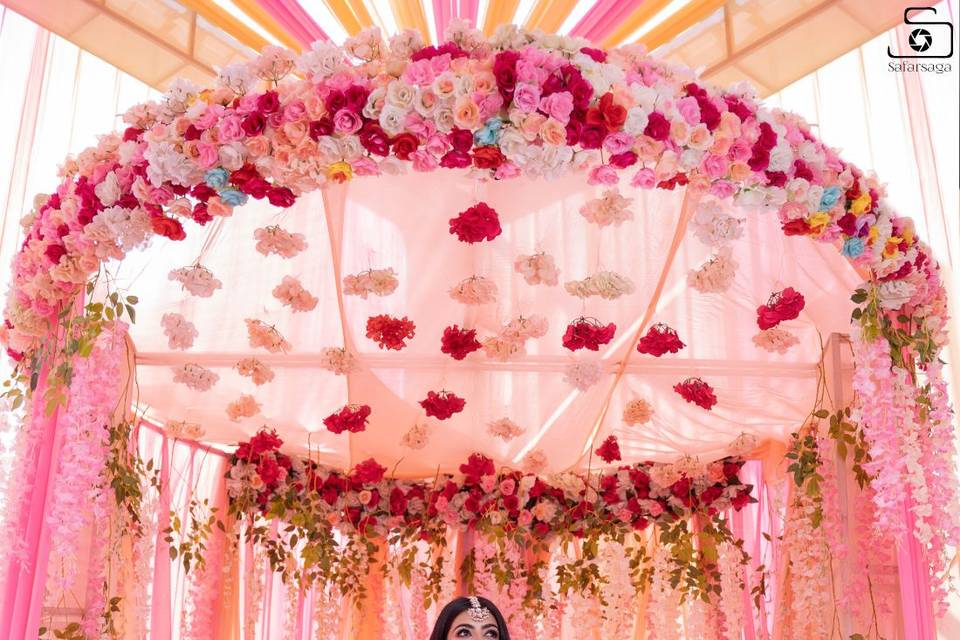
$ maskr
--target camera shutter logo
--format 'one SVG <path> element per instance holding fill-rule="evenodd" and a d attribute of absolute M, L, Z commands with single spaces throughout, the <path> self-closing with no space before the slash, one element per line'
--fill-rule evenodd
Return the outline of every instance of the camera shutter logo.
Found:
<path fill-rule="evenodd" d="M 904 9 L 903 23 L 912 27 L 908 35 L 906 45 L 902 53 L 896 54 L 888 45 L 888 57 L 893 58 L 909 58 L 942 59 L 951 58 L 953 54 L 953 25 L 948 21 L 927 20 L 928 12 L 932 12 L 934 18 L 938 15 L 935 7 L 909 7 Z"/>

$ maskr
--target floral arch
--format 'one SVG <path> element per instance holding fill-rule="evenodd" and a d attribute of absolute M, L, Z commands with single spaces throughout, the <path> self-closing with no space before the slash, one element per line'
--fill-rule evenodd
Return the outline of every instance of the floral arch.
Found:
<path fill-rule="evenodd" d="M 211 89 L 178 82 L 159 102 L 139 105 L 123 115 L 127 128 L 63 164 L 63 182 L 27 215 L 2 337 L 18 369 L 6 395 L 26 411 L 20 477 L 31 479 L 7 507 L 17 535 L 31 541 L 29 500 L 50 443 L 56 487 L 76 487 L 47 499 L 51 553 L 69 559 L 86 519 L 68 512 L 78 495 L 116 517 L 133 539 L 151 526 L 141 515 L 142 496 L 164 484 L 134 442 L 138 422 L 125 405 L 152 406 L 171 435 L 239 444 L 224 464 L 228 499 L 219 513 L 193 502 L 186 518 L 158 517 L 172 555 L 193 573 L 207 599 L 229 580 L 205 562 L 209 555 L 255 554 L 319 609 L 346 599 L 374 607 L 380 625 L 390 604 L 382 583 L 395 577 L 428 605 L 456 590 L 499 590 L 528 634 L 548 633 L 552 612 L 603 605 L 605 624 L 621 629 L 641 587 L 650 627 L 669 637 L 670 617 L 655 612 L 679 593 L 694 597 L 686 612 L 726 638 L 765 615 L 759 554 L 780 546 L 798 564 L 811 537 L 833 543 L 841 528 L 836 486 L 848 476 L 859 486 L 848 508 L 869 525 L 857 544 L 876 548 L 896 541 L 900 578 L 920 576 L 935 601 L 945 595 L 948 547 L 957 543 L 950 409 L 938 354 L 946 342 L 946 299 L 936 262 L 907 219 L 889 209 L 877 180 L 845 162 L 794 115 L 763 108 L 746 86 L 721 91 L 633 46 L 602 52 L 584 41 L 501 28 L 490 42 L 456 24 L 442 46 L 426 46 L 410 31 L 385 42 L 372 30 L 339 47 L 321 42 L 300 56 L 272 47 L 251 63 L 225 68 Z M 206 339 L 184 312 L 162 313 L 163 337 L 135 332 L 172 304 L 134 295 L 115 268 L 122 262 L 138 274 L 158 258 L 139 249 L 164 237 L 165 279 L 185 292 L 177 310 L 196 314 L 225 339 L 246 341 L 252 353 L 209 348 L 194 359 L 188 349 Z M 208 250 L 219 237 L 250 244 L 250 234 L 263 260 L 293 259 L 327 236 L 323 284 L 306 267 L 269 284 L 274 307 L 303 318 L 295 331 L 310 347 L 301 355 L 255 292 L 256 282 L 277 269 Z M 746 545 L 741 509 L 759 509 L 760 458 L 773 469 L 782 461 L 792 484 L 785 529 Z M 828 379 L 821 328 L 839 342 L 837 319 L 850 311 L 854 374 Z M 798 634 L 815 619 L 816 557 L 806 583 L 789 587 L 784 625 Z M 805 385 L 792 386 L 769 374 L 792 348 L 817 360 Z M 807 272 L 793 236 L 818 240 L 805 250 L 847 288 L 840 300 L 815 289 L 824 271 Z M 216 387 L 227 370 L 254 390 L 193 408 L 184 397 Z M 676 302 L 678 284 L 717 305 L 697 326 L 680 324 L 692 308 Z M 85 619 L 90 631 L 110 617 L 108 579 Z M 750 325 L 750 335 L 698 345 L 737 317 Z M 759 350 L 770 361 L 733 368 L 729 346 Z M 15 556 L 3 557 L 8 592 L 29 575 Z M 244 218 L 250 200 L 272 206 L 271 224 Z M 303 234 L 280 211 L 313 207 Z M 200 248 L 176 249 L 203 227 L 211 229 Z M 227 303 L 245 311 L 221 317 L 207 297 Z M 657 445 L 643 427 L 677 428 Z M 787 412 L 777 387 L 798 393 Z M 226 288 L 213 260 L 235 273 Z M 90 573 L 102 572 L 110 556 L 102 550 Z M 877 633 L 877 611 L 857 614 Z M 845 587 L 855 594 L 863 579 L 844 575 Z M 266 411 L 257 394 L 278 386 Z M 551 400 L 526 411 L 538 393 Z M 389 302 L 398 289 L 409 308 Z M 314 417 L 296 417 L 307 402 Z"/>

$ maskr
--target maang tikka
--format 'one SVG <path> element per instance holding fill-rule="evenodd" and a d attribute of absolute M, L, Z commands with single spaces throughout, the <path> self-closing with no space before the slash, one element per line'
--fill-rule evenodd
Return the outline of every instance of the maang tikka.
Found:
<path fill-rule="evenodd" d="M 477 623 L 482 623 L 490 613 L 486 608 L 482 607 L 478 597 L 474 596 L 469 597 L 470 604 L 469 615 L 472 620 Z"/>

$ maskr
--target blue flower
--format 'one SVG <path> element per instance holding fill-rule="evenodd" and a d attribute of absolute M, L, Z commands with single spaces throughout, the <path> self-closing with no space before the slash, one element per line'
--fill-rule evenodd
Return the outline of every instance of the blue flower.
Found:
<path fill-rule="evenodd" d="M 833 207 L 837 202 L 841 194 L 841 190 L 839 186 L 832 186 L 826 189 L 825 189 L 822 195 L 820 203 L 820 210 L 827 210 Z"/>
<path fill-rule="evenodd" d="M 485 123 L 485 127 L 497 132 L 501 129 L 503 122 L 500 118 L 491 118 Z"/>
<path fill-rule="evenodd" d="M 474 132 L 474 144 L 478 146 L 483 146 L 495 144 L 498 137 L 498 130 L 492 129 L 486 126 Z"/>
<path fill-rule="evenodd" d="M 207 171 L 204 177 L 206 184 L 210 187 L 216 189 L 221 189 L 227 185 L 230 173 L 225 168 L 219 167 Z"/>
<path fill-rule="evenodd" d="M 842 254 L 849 258 L 855 258 L 861 255 L 865 249 L 863 240 L 859 237 L 851 237 L 844 242 L 842 249 Z"/>
<path fill-rule="evenodd" d="M 248 198 L 248 195 L 236 189 L 228 188 L 219 192 L 220 198 L 223 203 L 232 206 L 241 206 L 247 202 Z"/>

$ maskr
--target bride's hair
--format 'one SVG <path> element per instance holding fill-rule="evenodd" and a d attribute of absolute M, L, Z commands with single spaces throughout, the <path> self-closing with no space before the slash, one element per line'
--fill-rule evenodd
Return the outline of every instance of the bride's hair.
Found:
<path fill-rule="evenodd" d="M 448 634 L 455 618 L 461 613 L 471 608 L 471 599 L 467 597 L 458 597 L 450 602 L 441 610 L 434 627 L 429 640 L 446 640 Z M 498 628 L 499 640 L 510 640 L 509 634 L 505 620 L 498 608 L 488 599 L 477 596 L 480 606 L 488 611 L 494 619 Z"/>

